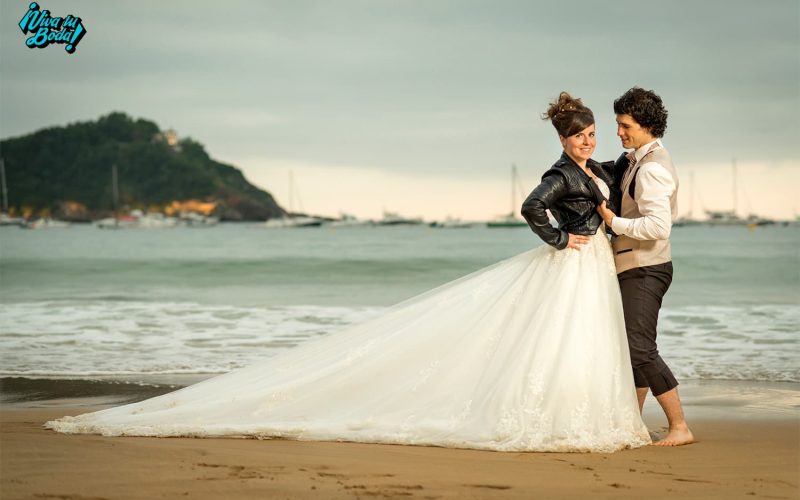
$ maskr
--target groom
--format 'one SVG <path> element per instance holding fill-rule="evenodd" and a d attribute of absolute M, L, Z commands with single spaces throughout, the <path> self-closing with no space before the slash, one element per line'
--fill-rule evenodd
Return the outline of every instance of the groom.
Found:
<path fill-rule="evenodd" d="M 667 112 L 660 97 L 652 92 L 634 86 L 614 102 L 618 134 L 624 147 L 633 150 L 617 160 L 614 191 L 621 194 L 621 202 L 617 204 L 621 216 L 617 216 L 602 203 L 597 209 L 607 226 L 613 230 L 612 243 L 622 298 L 627 333 L 638 400 L 641 412 L 648 390 L 653 393 L 665 413 L 669 423 L 669 433 L 655 444 L 661 446 L 677 446 L 691 443 L 694 437 L 686 424 L 677 388 L 678 383 L 669 368 L 660 356 L 656 344 L 656 327 L 663 296 L 671 285 L 673 271 L 669 238 L 672 222 L 676 218 L 678 179 L 669 154 L 661 142 L 667 123 Z"/>

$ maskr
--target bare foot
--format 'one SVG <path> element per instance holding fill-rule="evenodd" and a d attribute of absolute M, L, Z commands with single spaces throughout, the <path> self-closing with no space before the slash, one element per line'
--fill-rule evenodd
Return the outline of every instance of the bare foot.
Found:
<path fill-rule="evenodd" d="M 683 427 L 670 430 L 666 437 L 652 444 L 655 446 L 676 446 L 687 445 L 693 443 L 694 439 L 693 435 L 687 426 L 683 426 Z"/>

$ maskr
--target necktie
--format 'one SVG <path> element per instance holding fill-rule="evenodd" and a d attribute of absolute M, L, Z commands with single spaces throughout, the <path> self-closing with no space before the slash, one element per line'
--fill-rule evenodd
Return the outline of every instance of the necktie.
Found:
<path fill-rule="evenodd" d="M 628 169 L 632 168 L 636 163 L 635 153 L 633 150 L 625 155 L 629 162 Z"/>
<path fill-rule="evenodd" d="M 634 170 L 634 168 L 637 162 L 636 163 L 635 151 L 630 152 L 625 155 L 629 162 L 628 167 L 625 172 L 623 176 L 623 185 L 627 185 L 630 178 Z"/>

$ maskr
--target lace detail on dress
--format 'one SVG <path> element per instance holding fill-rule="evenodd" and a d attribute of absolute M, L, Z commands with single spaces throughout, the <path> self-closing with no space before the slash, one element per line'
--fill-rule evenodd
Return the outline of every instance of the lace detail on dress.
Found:
<path fill-rule="evenodd" d="M 267 415 L 279 406 L 288 402 L 292 399 L 289 393 L 285 391 L 275 391 L 269 395 L 265 401 L 259 405 L 255 412 L 255 415 Z"/>
<path fill-rule="evenodd" d="M 411 390 L 415 392 L 422 386 L 427 382 L 430 377 L 437 369 L 439 365 L 439 360 L 432 362 L 427 368 L 419 371 L 419 377 L 417 381 Z"/>

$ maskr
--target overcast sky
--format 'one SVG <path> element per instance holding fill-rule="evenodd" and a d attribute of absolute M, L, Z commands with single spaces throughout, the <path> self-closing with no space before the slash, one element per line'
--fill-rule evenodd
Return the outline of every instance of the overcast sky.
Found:
<path fill-rule="evenodd" d="M 250 181 L 269 191 L 288 209 L 290 170 L 305 211 L 334 215 L 342 211 L 375 218 L 385 209 L 432 218 L 450 215 L 483 220 L 510 210 L 509 165 L 517 163 L 527 191 L 561 152 L 553 127 L 538 117 L 560 90 L 568 90 L 595 110 L 598 132 L 596 159 L 613 159 L 620 153 L 611 102 L 634 84 L 657 91 L 671 112 L 665 140 L 681 176 L 681 212 L 732 208 L 732 158 L 738 160 L 738 210 L 788 218 L 800 211 L 800 162 L 797 155 L 797 119 L 800 114 L 800 4 L 797 0 L 741 1 L 458 1 L 180 1 L 41 1 L 54 16 L 79 15 L 88 31 L 73 55 L 66 54 L 63 44 L 30 50 L 17 24 L 27 10 L 29 1 L 0 0 L 0 138 L 14 137 L 48 126 L 94 119 L 117 109 L 203 142 L 212 158 L 240 167 Z"/>

